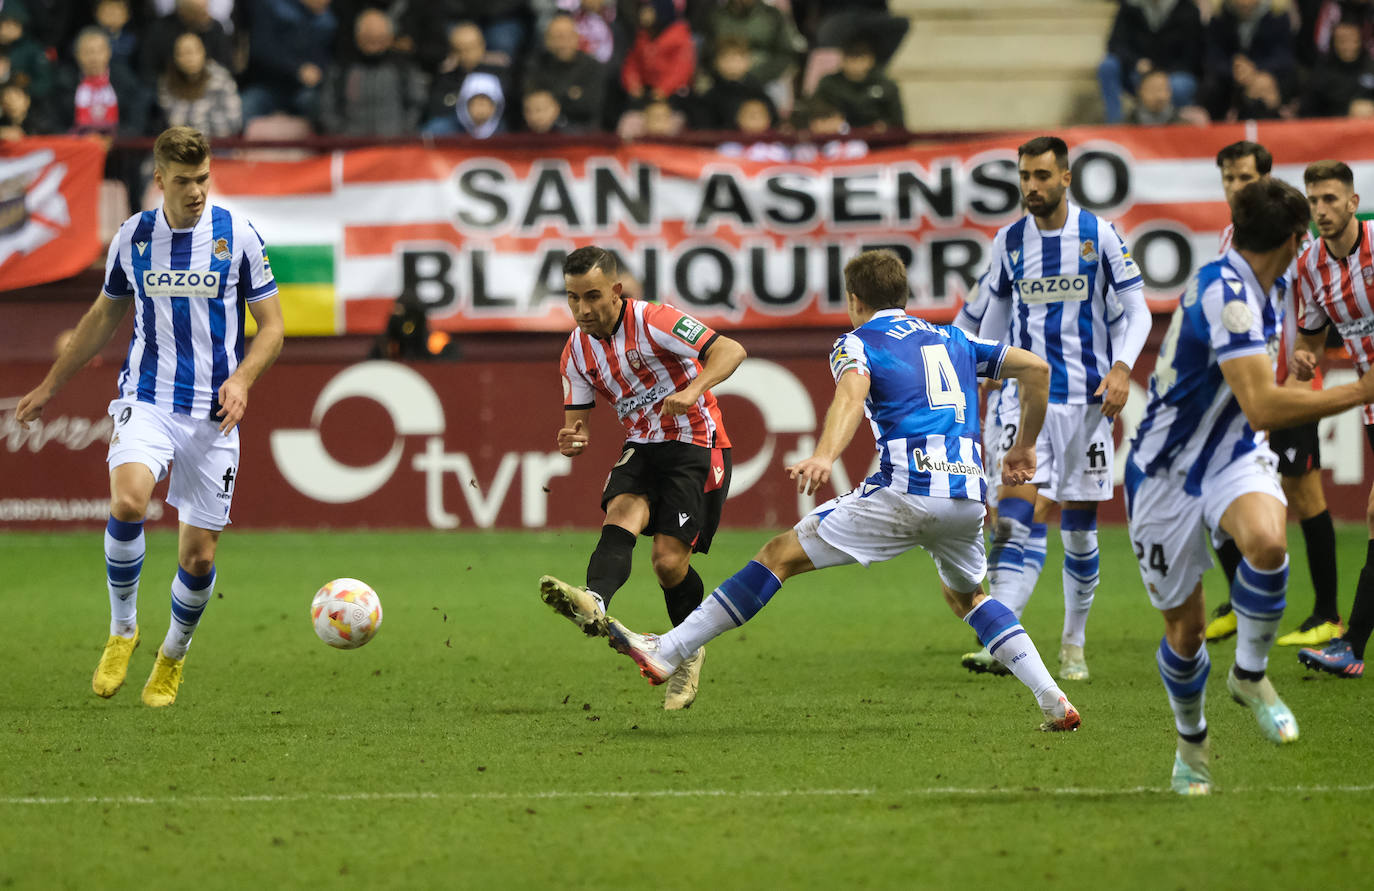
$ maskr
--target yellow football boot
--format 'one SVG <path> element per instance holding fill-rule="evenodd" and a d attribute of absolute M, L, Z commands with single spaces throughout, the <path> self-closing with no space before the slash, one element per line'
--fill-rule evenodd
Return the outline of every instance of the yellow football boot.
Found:
<path fill-rule="evenodd" d="M 125 681 L 131 656 L 139 641 L 139 631 L 135 629 L 134 637 L 130 638 L 112 634 L 108 639 L 92 679 L 92 688 L 95 693 L 104 698 L 112 697 L 118 691 Z"/>
<path fill-rule="evenodd" d="M 1215 642 L 1227 639 L 1235 634 L 1237 629 L 1237 619 L 1228 602 L 1216 610 L 1213 617 L 1206 626 L 1205 635 L 1207 642 Z"/>
<path fill-rule="evenodd" d="M 185 657 L 176 660 L 167 656 L 159 649 L 155 664 L 142 693 L 142 704 L 152 707 L 162 707 L 170 705 L 175 702 L 178 690 L 182 677 Z"/>
<path fill-rule="evenodd" d="M 1320 621 L 1308 618 L 1294 631 L 1279 637 L 1274 643 L 1279 646 L 1293 646 L 1321 648 L 1334 639 L 1342 636 L 1344 629 L 1338 619 L 1331 621 Z"/>

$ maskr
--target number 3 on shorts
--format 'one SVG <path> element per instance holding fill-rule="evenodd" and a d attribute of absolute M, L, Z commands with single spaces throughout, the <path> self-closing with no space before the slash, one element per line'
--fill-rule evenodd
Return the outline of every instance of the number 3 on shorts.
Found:
<path fill-rule="evenodd" d="M 1167 563 L 1163 546 L 1157 543 L 1149 544 L 1148 549 L 1148 563 L 1146 556 L 1146 545 L 1139 541 L 1133 541 L 1134 550 L 1137 558 L 1141 565 L 1158 572 L 1162 575 L 1167 575 L 1169 570 Z"/>

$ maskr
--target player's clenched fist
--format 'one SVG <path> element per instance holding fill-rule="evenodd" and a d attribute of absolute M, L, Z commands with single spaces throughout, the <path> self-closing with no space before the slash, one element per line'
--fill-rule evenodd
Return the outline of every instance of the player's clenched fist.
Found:
<path fill-rule="evenodd" d="M 15 410 L 15 416 L 21 427 L 27 429 L 30 423 L 40 417 L 44 407 L 51 397 L 51 393 L 40 387 L 25 395 L 19 402 Z"/>
<path fill-rule="evenodd" d="M 589 437 L 581 420 L 576 420 L 572 427 L 563 427 L 559 429 L 557 436 L 557 442 L 561 455 L 572 457 L 581 454 L 589 441 Z"/>

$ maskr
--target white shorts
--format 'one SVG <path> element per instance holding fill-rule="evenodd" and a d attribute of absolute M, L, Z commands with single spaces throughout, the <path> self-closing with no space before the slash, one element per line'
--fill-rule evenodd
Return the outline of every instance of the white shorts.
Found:
<path fill-rule="evenodd" d="M 1129 535 L 1138 560 L 1141 576 L 1153 606 L 1161 610 L 1178 607 L 1190 596 L 1213 563 L 1205 532 L 1218 529 L 1221 518 L 1234 499 L 1249 492 L 1269 495 L 1286 505 L 1277 471 L 1277 457 L 1265 447 L 1227 465 L 1220 473 L 1204 478 L 1200 497 L 1185 493 L 1183 475 L 1145 477 L 1128 462 L 1126 496 Z"/>
<path fill-rule="evenodd" d="M 1111 500 L 1113 494 L 1112 469 L 1114 457 L 1114 444 L 1112 436 L 1112 421 L 1102 414 L 1100 405 L 1050 404 L 1036 446 L 1037 469 L 1031 483 L 1039 488 L 1039 494 L 1055 502 L 1076 501 L 1102 502 Z"/>
<path fill-rule="evenodd" d="M 170 473 L 167 502 L 178 510 L 180 521 L 199 528 L 218 531 L 230 522 L 229 513 L 236 480 L 239 455 L 239 437 L 237 427 L 222 435 L 217 420 L 174 414 L 156 406 L 129 398 L 120 398 L 110 403 L 108 410 L 115 423 L 107 457 L 109 470 L 128 463 L 144 464 L 159 482 Z"/>
<path fill-rule="evenodd" d="M 865 566 L 892 559 L 918 546 L 931 553 L 942 581 L 957 593 L 973 592 L 987 572 L 982 528 L 986 510 L 980 501 L 901 493 L 887 487 L 865 484 L 818 506 L 794 527 L 802 546 L 816 569 L 857 562 Z"/>

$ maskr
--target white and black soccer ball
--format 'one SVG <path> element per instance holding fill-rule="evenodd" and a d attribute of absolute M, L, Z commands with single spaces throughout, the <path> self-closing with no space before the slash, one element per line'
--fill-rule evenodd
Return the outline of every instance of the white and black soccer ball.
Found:
<path fill-rule="evenodd" d="M 382 622 L 383 614 L 379 596 L 368 584 L 353 578 L 340 578 L 328 582 L 315 595 L 310 609 L 315 632 L 320 639 L 330 646 L 341 649 L 353 649 L 363 646 L 374 637 Z"/>

